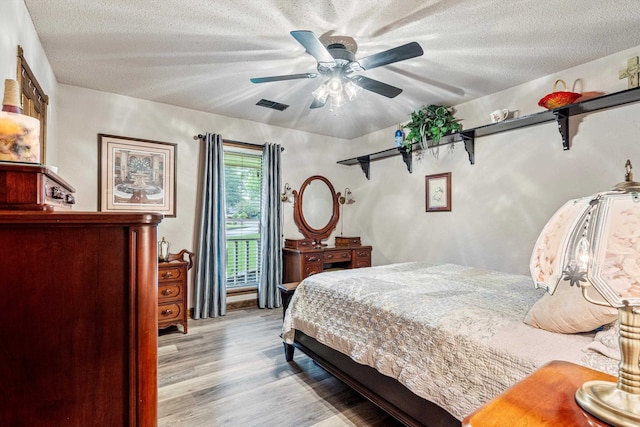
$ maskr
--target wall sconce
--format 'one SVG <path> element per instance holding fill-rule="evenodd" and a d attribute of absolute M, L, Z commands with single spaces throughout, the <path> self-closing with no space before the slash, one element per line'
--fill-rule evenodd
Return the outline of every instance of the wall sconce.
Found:
<path fill-rule="evenodd" d="M 346 203 L 347 205 L 355 203 L 355 199 L 350 189 L 349 188 L 345 188 L 344 192 L 344 196 L 340 196 L 338 200 L 341 208 L 340 223 L 341 227 L 340 236 L 343 236 L 343 218 L 344 216 L 343 211 L 343 207 Z"/>
<path fill-rule="evenodd" d="M 342 205 L 347 204 L 351 204 L 355 203 L 355 200 L 350 189 L 349 188 L 345 188 L 344 195 L 339 198 L 339 203 Z"/>
<path fill-rule="evenodd" d="M 293 198 L 293 195 L 291 186 L 287 183 L 285 183 L 285 185 L 281 194 L 281 201 L 284 202 L 292 202 Z"/>

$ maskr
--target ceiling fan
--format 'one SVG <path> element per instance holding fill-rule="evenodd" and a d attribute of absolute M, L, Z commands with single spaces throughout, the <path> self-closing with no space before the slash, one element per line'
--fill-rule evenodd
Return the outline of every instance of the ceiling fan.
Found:
<path fill-rule="evenodd" d="M 393 98 L 401 93 L 402 89 L 387 84 L 355 73 L 367 70 L 423 55 L 423 50 L 417 42 L 412 42 L 356 60 L 355 55 L 355 43 L 351 46 L 338 38 L 331 40 L 325 45 L 313 32 L 305 30 L 299 30 L 289 32 L 317 61 L 317 73 L 306 73 L 254 78 L 250 79 L 252 83 L 262 83 L 287 80 L 315 78 L 319 76 L 326 76 L 327 80 L 313 92 L 314 98 L 310 108 L 322 108 L 330 97 L 334 106 L 338 106 L 345 102 L 345 96 L 350 100 L 356 96 L 359 90 L 364 89 L 387 97 Z"/>

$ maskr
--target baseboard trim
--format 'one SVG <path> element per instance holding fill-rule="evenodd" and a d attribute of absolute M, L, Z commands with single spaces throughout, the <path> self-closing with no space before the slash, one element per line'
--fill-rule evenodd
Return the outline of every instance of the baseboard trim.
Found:
<path fill-rule="evenodd" d="M 244 300 L 227 303 L 227 310 L 233 310 L 249 308 L 253 307 L 257 307 L 257 300 L 253 299 L 248 299 L 250 300 Z"/>

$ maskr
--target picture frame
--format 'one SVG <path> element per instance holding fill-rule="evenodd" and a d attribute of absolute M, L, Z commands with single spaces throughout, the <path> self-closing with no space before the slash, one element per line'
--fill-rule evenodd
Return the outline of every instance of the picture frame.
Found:
<path fill-rule="evenodd" d="M 426 212 L 451 211 L 452 204 L 451 201 L 451 172 L 444 173 L 425 176 L 426 208 Z"/>
<path fill-rule="evenodd" d="M 99 154 L 98 158 L 99 170 L 99 211 L 108 212 L 148 212 L 161 213 L 168 217 L 176 217 L 176 150 L 177 144 L 150 140 L 103 134 L 98 134 Z"/>

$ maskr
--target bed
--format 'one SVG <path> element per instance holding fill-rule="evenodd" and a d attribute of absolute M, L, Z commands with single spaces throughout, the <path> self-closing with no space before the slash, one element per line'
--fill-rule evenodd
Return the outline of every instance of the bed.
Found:
<path fill-rule="evenodd" d="M 324 368 L 408 426 L 459 426 L 462 419 L 472 411 L 551 360 L 565 360 L 615 375 L 618 361 L 604 354 L 594 344 L 601 332 L 571 333 L 555 333 L 525 324 L 523 320 L 541 299 L 542 291 L 534 288 L 530 277 L 456 265 L 413 262 L 367 268 L 329 272 L 308 277 L 298 287 L 285 314 L 283 332 L 287 360 L 292 361 L 294 348 L 299 348 Z M 615 318 L 605 317 L 597 322 L 612 322 Z"/>

